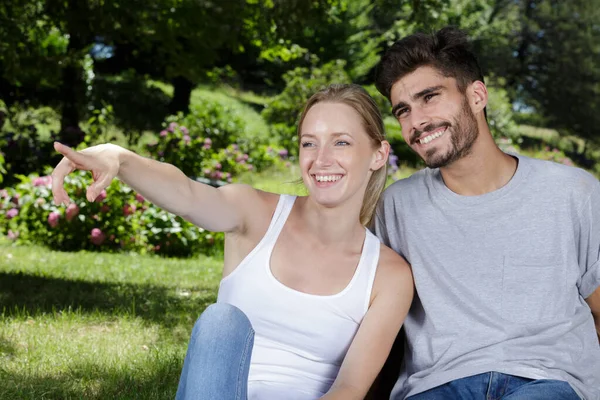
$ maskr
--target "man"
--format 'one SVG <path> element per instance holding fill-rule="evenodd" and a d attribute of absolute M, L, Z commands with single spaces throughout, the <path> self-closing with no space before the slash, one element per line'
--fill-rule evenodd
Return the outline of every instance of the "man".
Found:
<path fill-rule="evenodd" d="M 495 144 L 486 121 L 487 90 L 475 56 L 468 50 L 466 36 L 456 29 L 446 28 L 432 35 L 416 34 L 397 41 L 382 58 L 377 75 L 377 88 L 391 101 L 393 113 L 401 125 L 404 139 L 429 167 L 387 188 L 378 208 L 375 230 L 381 240 L 405 257 L 412 266 L 417 294 L 405 324 L 406 344 L 403 367 L 390 398 L 417 400 L 442 399 L 503 399 L 507 400 L 600 399 L 600 244 L 600 182 L 585 171 L 555 163 L 504 153 Z"/>

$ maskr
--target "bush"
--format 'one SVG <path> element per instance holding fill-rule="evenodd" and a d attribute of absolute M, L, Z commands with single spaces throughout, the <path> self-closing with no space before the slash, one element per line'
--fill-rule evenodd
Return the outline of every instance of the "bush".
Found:
<path fill-rule="evenodd" d="M 496 86 L 494 82 L 488 86 L 488 99 L 487 114 L 488 124 L 494 139 L 505 138 L 516 140 L 519 135 L 514 115 L 512 104 L 505 89 L 500 86 Z"/>
<path fill-rule="evenodd" d="M 306 101 L 316 92 L 331 84 L 338 83 L 350 83 L 350 79 L 344 69 L 346 61 L 340 60 L 335 60 L 320 67 L 307 68 L 299 67 L 285 73 L 283 77 L 286 84 L 285 89 L 270 102 L 262 112 L 262 116 L 271 126 L 272 138 L 277 141 L 276 143 L 286 149 L 293 156 L 298 155 L 298 145 L 296 131 L 299 116 Z"/>
<path fill-rule="evenodd" d="M 66 189 L 73 201 L 68 207 L 55 205 L 52 201 L 50 176 L 38 177 L 34 175 L 27 177 L 21 176 L 22 182 L 15 187 L 0 191 L 0 231 L 9 238 L 24 243 L 35 243 L 45 245 L 55 250 L 70 251 L 85 250 L 108 251 L 131 251 L 171 256 L 187 257 L 200 253 L 218 253 L 222 251 L 223 235 L 208 232 L 192 224 L 149 203 L 129 187 L 116 179 L 92 204 L 85 199 L 85 190 L 92 182 L 88 172 L 78 171 L 68 176 L 65 180 Z"/>
<path fill-rule="evenodd" d="M 239 174 L 249 171 L 259 171 L 278 163 L 287 158 L 287 151 L 275 149 L 266 145 L 251 146 L 251 143 L 244 142 L 240 146 L 236 143 L 229 143 L 230 138 L 218 127 L 224 125 L 218 123 L 211 125 L 205 121 L 195 121 L 187 117 L 178 119 L 192 123 L 192 128 L 171 121 L 160 133 L 157 142 L 147 145 L 147 151 L 152 158 L 175 165 L 186 175 L 195 178 L 203 178 L 231 182 Z M 237 125 L 235 121 L 232 126 Z"/>
<path fill-rule="evenodd" d="M 53 150 L 53 142 L 56 138 L 56 133 L 59 128 L 59 116 L 55 111 L 47 107 L 37 109 L 14 106 L 7 110 L 2 111 L 2 104 L 0 104 L 0 113 L 5 114 L 6 118 L 0 129 L 0 151 L 4 156 L 4 167 L 7 172 L 4 184 L 11 185 L 18 182 L 17 175 L 35 173 L 42 174 L 44 166 L 55 165 L 60 159 L 60 155 Z"/>

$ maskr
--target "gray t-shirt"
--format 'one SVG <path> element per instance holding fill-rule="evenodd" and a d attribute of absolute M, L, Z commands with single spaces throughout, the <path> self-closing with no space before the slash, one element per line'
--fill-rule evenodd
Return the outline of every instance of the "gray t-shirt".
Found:
<path fill-rule="evenodd" d="M 489 371 L 494 371 L 535 379 L 556 379 L 569 382 L 579 395 L 589 400 L 600 400 L 600 348 L 591 312 L 585 300 L 600 284 L 600 182 L 585 171 L 555 163 L 518 156 L 519 162 L 517 170 L 510 182 L 500 189 L 480 196 L 461 196 L 446 188 L 439 170 L 426 169 L 392 185 L 386 190 L 378 207 L 374 230 L 381 240 L 407 259 L 412 266 L 417 294 L 404 325 L 407 339 L 404 366 L 390 398 L 398 399 L 427 390 L 453 380 Z"/>

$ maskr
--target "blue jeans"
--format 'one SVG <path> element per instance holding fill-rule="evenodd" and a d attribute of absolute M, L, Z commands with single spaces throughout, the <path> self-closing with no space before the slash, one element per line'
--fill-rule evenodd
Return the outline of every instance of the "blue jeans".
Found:
<path fill-rule="evenodd" d="M 222 399 L 243 400 L 247 399 L 247 387 L 250 362 L 254 339 L 254 331 L 249 320 L 243 312 L 234 306 L 224 303 L 217 303 L 209 306 L 198 319 L 193 328 L 175 400 L 189 400 L 193 399 L 212 400 Z"/>
<path fill-rule="evenodd" d="M 451 381 L 445 384 L 421 393 L 408 397 L 407 400 L 445 400 L 450 399 L 463 400 L 580 400 L 580 398 L 567 382 L 556 380 L 535 380 L 494 372 L 489 372 Z"/>

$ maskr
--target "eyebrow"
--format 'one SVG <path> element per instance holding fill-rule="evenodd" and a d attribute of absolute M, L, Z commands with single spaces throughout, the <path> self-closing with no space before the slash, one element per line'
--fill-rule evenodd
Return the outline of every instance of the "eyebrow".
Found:
<path fill-rule="evenodd" d="M 349 133 L 345 132 L 335 132 L 331 134 L 333 137 L 337 137 L 344 136 L 344 135 L 352 137 L 353 136 Z M 309 133 L 304 133 L 299 137 L 305 137 L 316 138 L 316 135 Z"/>
<path fill-rule="evenodd" d="M 415 101 L 426 96 L 427 95 L 440 90 L 444 88 L 444 86 L 442 85 L 436 85 L 438 86 L 429 87 L 417 93 L 412 96 L 412 100 Z M 405 102 L 398 102 L 392 109 L 392 115 L 396 115 L 397 111 L 402 108 L 403 108 L 409 105 Z"/>

